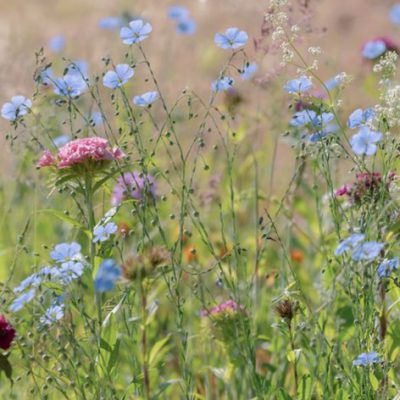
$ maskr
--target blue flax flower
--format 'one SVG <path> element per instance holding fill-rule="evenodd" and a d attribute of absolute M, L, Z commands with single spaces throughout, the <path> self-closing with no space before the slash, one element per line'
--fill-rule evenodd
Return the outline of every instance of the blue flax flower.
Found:
<path fill-rule="evenodd" d="M 118 87 L 121 87 L 128 82 L 130 78 L 134 76 L 134 70 L 127 64 L 118 64 L 115 68 L 115 70 L 109 71 L 105 74 L 103 78 L 103 85 L 109 88 L 114 89 Z"/>
<path fill-rule="evenodd" d="M 81 246 L 75 242 L 70 243 L 65 243 L 57 244 L 54 248 L 50 253 L 50 257 L 57 262 L 65 262 L 73 260 L 79 260 L 82 258 L 81 251 Z"/>
<path fill-rule="evenodd" d="M 54 267 L 51 274 L 53 280 L 63 285 L 69 285 L 74 280 L 79 278 L 83 274 L 84 270 L 84 266 L 82 262 L 76 261 L 68 261 L 63 263 L 62 263 L 60 267 Z"/>
<path fill-rule="evenodd" d="M 81 76 L 76 73 L 69 73 L 62 77 L 63 78 L 58 78 L 54 80 L 54 91 L 57 95 L 75 97 L 80 95 L 84 92 L 87 87 L 87 82 Z"/>
<path fill-rule="evenodd" d="M 152 31 L 152 27 L 150 23 L 145 23 L 142 19 L 138 19 L 130 22 L 128 27 L 122 27 L 120 31 L 120 36 L 124 44 L 131 45 L 135 43 L 138 43 L 146 39 Z"/>
<path fill-rule="evenodd" d="M 108 240 L 117 230 L 118 229 L 116 224 L 112 222 L 108 222 L 107 224 L 103 225 L 99 225 L 95 227 L 93 232 L 94 236 L 93 241 L 94 243 L 98 242 L 102 242 Z"/>
<path fill-rule="evenodd" d="M 397 270 L 399 266 L 399 260 L 396 256 L 396 258 L 389 259 L 385 259 L 379 266 L 377 270 L 377 273 L 380 279 L 381 278 L 389 277 L 393 271 Z"/>
<path fill-rule="evenodd" d="M 383 40 L 377 39 L 378 40 L 373 40 L 368 42 L 363 46 L 362 53 L 363 57 L 371 60 L 375 59 L 379 57 L 385 53 L 387 49 L 385 42 Z"/>
<path fill-rule="evenodd" d="M 49 41 L 49 46 L 50 50 L 54 53 L 58 53 L 62 51 L 64 49 L 65 45 L 65 38 L 62 36 L 60 35 L 52 37 Z"/>
<path fill-rule="evenodd" d="M 352 253 L 351 258 L 355 261 L 363 261 L 361 260 L 369 261 L 374 259 L 379 255 L 381 251 L 384 247 L 384 243 L 374 242 L 376 241 L 370 241 L 372 242 L 367 242 L 356 245 Z"/>
<path fill-rule="evenodd" d="M 14 121 L 20 117 L 26 115 L 32 106 L 31 100 L 23 96 L 13 96 L 10 102 L 5 103 L 2 107 L 1 112 L 2 117 L 7 120 Z"/>
<path fill-rule="evenodd" d="M 287 82 L 284 86 L 284 90 L 289 93 L 291 94 L 296 93 L 301 93 L 307 91 L 312 88 L 312 83 L 310 79 L 309 78 L 305 76 L 301 76 L 300 78 L 291 80 Z"/>
<path fill-rule="evenodd" d="M 70 136 L 66 135 L 59 135 L 53 139 L 53 142 L 56 147 L 60 147 L 64 145 L 70 141 L 71 140 Z"/>
<path fill-rule="evenodd" d="M 221 78 L 220 78 L 212 82 L 211 87 L 214 92 L 218 92 L 225 91 L 229 89 L 233 86 L 234 80 L 230 77 L 226 76 Z"/>
<path fill-rule="evenodd" d="M 116 30 L 120 28 L 121 27 L 123 23 L 123 19 L 120 17 L 112 16 L 108 16 L 110 17 L 105 17 L 100 19 L 98 24 L 100 28 L 107 30 Z"/>
<path fill-rule="evenodd" d="M 133 99 L 133 103 L 137 106 L 146 107 L 150 105 L 155 101 L 156 101 L 159 96 L 158 92 L 154 91 L 150 91 L 145 93 L 141 95 L 135 96 Z"/>
<path fill-rule="evenodd" d="M 180 19 L 176 24 L 176 32 L 182 35 L 191 35 L 195 33 L 197 28 L 196 22 L 191 18 L 183 18 L 185 19 Z"/>
<path fill-rule="evenodd" d="M 189 15 L 189 10 L 186 8 L 182 6 L 171 6 L 168 10 L 168 17 L 172 19 L 178 21 L 187 18 Z"/>
<path fill-rule="evenodd" d="M 64 314 L 64 305 L 62 304 L 56 304 L 58 303 L 51 305 L 46 311 L 44 315 L 40 318 L 40 322 L 45 325 L 50 325 L 56 322 L 62 318 L 63 318 Z"/>
<path fill-rule="evenodd" d="M 246 65 L 240 73 L 241 78 L 244 80 L 248 80 L 252 78 L 258 69 L 258 65 L 255 63 L 248 63 L 250 64 L 246 64 Z"/>
<path fill-rule="evenodd" d="M 374 352 L 370 352 L 368 353 L 363 353 L 358 356 L 353 362 L 354 367 L 355 366 L 369 366 L 375 363 L 377 363 L 381 362 L 381 359 L 378 353 Z"/>
<path fill-rule="evenodd" d="M 351 147 L 355 154 L 360 155 L 365 155 L 369 156 L 375 154 L 377 150 L 377 146 L 375 143 L 379 142 L 382 138 L 382 133 L 375 131 L 371 130 L 368 126 L 362 126 L 358 133 L 352 136 L 350 140 Z"/>
<path fill-rule="evenodd" d="M 90 117 L 90 119 L 95 126 L 97 126 L 101 125 L 104 121 L 102 113 L 97 111 L 93 111 Z"/>
<path fill-rule="evenodd" d="M 372 108 L 368 108 L 364 110 L 363 111 L 360 107 L 359 109 L 357 109 L 349 116 L 347 124 L 350 129 L 358 128 L 364 125 L 374 117 L 374 111 Z"/>
<path fill-rule="evenodd" d="M 365 236 L 366 235 L 362 234 L 356 233 L 341 241 L 339 245 L 336 249 L 335 251 L 335 255 L 338 256 L 343 254 L 349 250 L 352 249 L 357 246 L 360 242 L 364 240 Z"/>
<path fill-rule="evenodd" d="M 304 109 L 304 110 L 296 112 L 293 116 L 292 120 L 290 121 L 290 125 L 296 127 L 301 127 L 308 124 L 311 124 L 313 120 L 315 120 L 316 116 L 317 116 L 316 112 L 312 110 Z"/>
<path fill-rule="evenodd" d="M 337 75 L 331 78 L 324 82 L 325 87 L 330 91 L 334 89 L 342 83 L 342 78 L 340 74 Z"/>
<path fill-rule="evenodd" d="M 214 41 L 220 48 L 227 49 L 235 49 L 243 46 L 247 43 L 248 39 L 248 34 L 244 31 L 242 31 L 235 27 L 227 29 L 224 33 L 217 33 L 215 36 Z"/>
<path fill-rule="evenodd" d="M 30 302 L 35 296 L 36 292 L 35 289 L 30 289 L 30 290 L 22 294 L 13 301 L 9 308 L 11 312 L 16 312 L 22 309 L 26 303 Z"/>
<path fill-rule="evenodd" d="M 114 260 L 110 259 L 105 259 L 101 264 L 94 280 L 94 287 L 96 292 L 105 292 L 113 290 L 117 281 L 121 274 L 121 269 Z"/>
<path fill-rule="evenodd" d="M 390 10 L 390 14 L 389 15 L 392 22 L 397 25 L 400 25 L 400 3 L 396 3 L 395 6 L 394 4 Z"/>

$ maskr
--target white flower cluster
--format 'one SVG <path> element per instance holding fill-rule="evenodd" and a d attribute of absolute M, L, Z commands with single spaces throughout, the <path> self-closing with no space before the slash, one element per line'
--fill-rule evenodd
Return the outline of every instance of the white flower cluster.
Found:
<path fill-rule="evenodd" d="M 389 87 L 381 96 L 381 104 L 377 105 L 375 108 L 376 115 L 379 120 L 384 119 L 390 128 L 400 127 L 400 85 L 395 85 L 397 86 Z"/>
<path fill-rule="evenodd" d="M 395 76 L 397 68 L 397 64 L 398 56 L 395 51 L 385 52 L 384 56 L 380 57 L 379 61 L 374 65 L 373 70 L 376 73 L 381 74 L 381 79 L 379 83 L 383 85 L 390 83 L 390 80 Z"/>

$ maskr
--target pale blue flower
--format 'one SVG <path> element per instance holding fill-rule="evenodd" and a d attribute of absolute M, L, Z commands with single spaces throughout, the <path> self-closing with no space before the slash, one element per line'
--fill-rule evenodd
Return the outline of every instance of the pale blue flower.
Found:
<path fill-rule="evenodd" d="M 385 42 L 383 40 L 377 39 L 378 40 L 373 40 L 368 42 L 363 46 L 362 53 L 363 57 L 369 59 L 375 59 L 385 53 L 387 49 Z"/>
<path fill-rule="evenodd" d="M 26 115 L 32 106 L 31 100 L 23 96 L 13 96 L 10 102 L 5 103 L 2 107 L 1 112 L 2 117 L 7 120 L 14 121 L 20 117 Z"/>
<path fill-rule="evenodd" d="M 138 43 L 146 39 L 152 31 L 152 27 L 150 23 L 145 23 L 142 19 L 138 19 L 130 22 L 128 27 L 122 27 L 120 31 L 120 36 L 124 44 L 131 45 L 135 43 Z"/>
<path fill-rule="evenodd" d="M 80 261 L 70 260 L 72 261 L 63 262 L 60 267 L 54 267 L 52 270 L 52 279 L 64 285 L 68 285 L 74 280 L 79 278 L 83 274 L 84 270 L 84 265 Z"/>
<path fill-rule="evenodd" d="M 72 62 L 67 66 L 67 74 L 70 75 L 77 75 L 78 77 L 87 79 L 89 74 L 89 68 L 88 63 L 84 60 L 76 60 Z"/>
<path fill-rule="evenodd" d="M 12 312 L 16 312 L 22 309 L 26 303 L 28 303 L 34 298 L 36 293 L 35 289 L 30 289 L 30 290 L 22 294 L 14 300 L 12 304 L 10 305 L 9 310 Z"/>
<path fill-rule="evenodd" d="M 39 286 L 42 282 L 42 278 L 39 274 L 35 273 L 22 280 L 18 286 L 13 289 L 14 293 L 19 293 L 32 286 L 35 287 Z"/>
<path fill-rule="evenodd" d="M 178 21 L 177 20 L 176 27 L 176 32 L 182 35 L 191 35 L 195 33 L 197 28 L 197 25 L 195 21 L 191 18 L 185 18 Z"/>
<path fill-rule="evenodd" d="M 324 83 L 325 87 L 330 91 L 334 89 L 342 83 L 342 76 L 339 74 L 329 79 L 325 82 Z"/>
<path fill-rule="evenodd" d="M 95 227 L 93 232 L 94 236 L 93 241 L 94 243 L 101 242 L 105 241 L 109 239 L 111 235 L 113 235 L 117 230 L 118 229 L 116 224 L 112 222 L 108 222 L 108 223 L 104 225 L 100 225 Z"/>
<path fill-rule="evenodd" d="M 317 116 L 316 112 L 312 110 L 304 109 L 304 110 L 296 112 L 293 116 L 292 120 L 290 121 L 290 125 L 296 127 L 301 127 L 308 124 L 311 124 L 312 122 L 316 117 Z"/>
<path fill-rule="evenodd" d="M 134 70 L 127 64 L 118 64 L 115 68 L 115 70 L 109 71 L 105 74 L 103 78 L 103 85 L 109 88 L 114 89 L 118 87 L 121 87 L 128 82 L 130 78 L 132 78 L 134 74 Z"/>
<path fill-rule="evenodd" d="M 355 261 L 360 261 L 365 260 L 367 261 L 372 260 L 378 256 L 383 248 L 384 248 L 384 243 L 380 243 L 372 241 L 371 242 L 367 242 L 359 244 L 356 245 L 352 253 L 351 258 Z"/>
<path fill-rule="evenodd" d="M 79 260 L 82 258 L 81 251 L 81 246 L 75 242 L 70 243 L 65 243 L 57 244 L 54 248 L 50 253 L 50 257 L 57 262 L 61 263 L 63 262 Z"/>
<path fill-rule="evenodd" d="M 390 14 L 389 15 L 392 22 L 397 25 L 400 25 L 400 3 L 395 3 L 390 10 Z"/>
<path fill-rule="evenodd" d="M 87 82 L 79 75 L 75 73 L 71 74 L 67 74 L 61 78 L 54 79 L 54 92 L 58 95 L 64 96 L 75 97 L 80 95 L 86 90 L 87 86 Z"/>
<path fill-rule="evenodd" d="M 189 10 L 186 8 L 182 6 L 171 6 L 168 10 L 168 17 L 174 20 L 178 21 L 186 18 L 189 17 Z"/>
<path fill-rule="evenodd" d="M 393 271 L 397 270 L 399 266 L 399 260 L 396 256 L 396 258 L 389 259 L 385 259 L 379 266 L 377 270 L 377 275 L 381 278 L 389 277 Z"/>
<path fill-rule="evenodd" d="M 95 126 L 97 126 L 101 125 L 104 121 L 102 113 L 97 111 L 93 111 L 90 117 L 90 119 Z"/>
<path fill-rule="evenodd" d="M 50 50 L 54 53 L 58 53 L 62 51 L 64 49 L 65 45 L 65 38 L 62 36 L 60 35 L 52 37 L 49 41 L 49 46 Z"/>
<path fill-rule="evenodd" d="M 212 82 L 211 87 L 214 92 L 218 92 L 225 91 L 232 87 L 234 83 L 234 80 L 230 77 L 226 76 Z"/>
<path fill-rule="evenodd" d="M 71 140 L 70 136 L 66 135 L 60 135 L 53 139 L 53 142 L 56 147 L 60 147 L 64 145 L 70 141 Z"/>
<path fill-rule="evenodd" d="M 40 322 L 45 325 L 50 325 L 54 323 L 63 318 L 64 314 L 64 305 L 62 304 L 56 304 L 58 303 L 51 305 L 46 311 L 44 315 L 40 318 Z"/>
<path fill-rule="evenodd" d="M 368 353 L 363 353 L 358 356 L 353 362 L 354 367 L 355 366 L 369 366 L 375 363 L 377 363 L 381 362 L 381 359 L 378 353 L 374 352 L 370 352 Z"/>
<path fill-rule="evenodd" d="M 284 90 L 289 93 L 299 93 L 307 91 L 312 88 L 312 83 L 310 79 L 309 78 L 305 76 L 301 76 L 300 78 L 291 80 L 287 82 L 284 86 Z"/>
<path fill-rule="evenodd" d="M 369 156 L 375 154 L 377 150 L 377 146 L 375 143 L 379 142 L 382 138 L 382 133 L 376 131 L 372 131 L 368 126 L 362 126 L 358 133 L 353 136 L 350 140 L 351 147 L 355 154 L 360 155 L 365 155 Z"/>
<path fill-rule="evenodd" d="M 338 128 L 339 127 L 335 124 L 329 124 L 329 125 L 325 127 L 317 132 L 311 134 L 308 139 L 312 143 L 318 142 L 327 136 L 333 133 L 337 132 Z"/>
<path fill-rule="evenodd" d="M 158 99 L 159 95 L 157 91 L 151 91 L 145 93 L 141 95 L 135 96 L 133 99 L 133 103 L 137 106 L 146 107 L 150 105 L 155 101 Z"/>
<path fill-rule="evenodd" d="M 365 236 L 366 235 L 362 234 L 356 233 L 357 234 L 353 234 L 347 238 L 340 242 L 339 246 L 336 248 L 335 253 L 336 256 L 342 255 L 342 254 L 358 245 L 360 242 L 364 240 Z"/>
<path fill-rule="evenodd" d="M 364 110 L 363 111 L 361 108 L 357 109 L 349 116 L 347 124 L 350 129 L 358 128 L 364 125 L 374 117 L 375 113 L 373 109 L 372 108 L 368 108 Z"/>
<path fill-rule="evenodd" d="M 220 48 L 227 49 L 235 49 L 243 46 L 247 43 L 248 39 L 248 34 L 244 31 L 242 31 L 235 27 L 227 29 L 224 33 L 217 33 L 215 36 L 214 41 Z"/>
<path fill-rule="evenodd" d="M 107 30 L 116 30 L 120 28 L 123 24 L 123 20 L 121 17 L 111 16 L 109 17 L 105 17 L 101 19 L 100 19 L 98 24 L 100 28 Z"/>
<path fill-rule="evenodd" d="M 115 286 L 116 282 L 121 275 L 121 269 L 114 260 L 110 259 L 105 259 L 101 264 L 94 280 L 94 288 L 96 292 L 105 292 L 113 290 Z"/>
<path fill-rule="evenodd" d="M 258 69 L 258 65 L 255 63 L 248 63 L 250 64 L 246 64 L 246 65 L 240 73 L 241 78 L 244 80 L 248 80 L 252 78 Z"/>

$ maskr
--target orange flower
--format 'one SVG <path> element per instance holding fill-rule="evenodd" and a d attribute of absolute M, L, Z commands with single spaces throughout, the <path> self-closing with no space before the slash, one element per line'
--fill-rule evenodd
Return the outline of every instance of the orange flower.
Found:
<path fill-rule="evenodd" d="M 300 263 L 304 261 L 304 255 L 302 251 L 297 249 L 295 249 L 291 251 L 290 256 L 293 261 Z"/>
<path fill-rule="evenodd" d="M 189 244 L 188 244 L 183 248 L 183 252 L 184 258 L 187 263 L 196 262 L 198 259 L 197 253 L 195 248 L 193 245 Z"/>

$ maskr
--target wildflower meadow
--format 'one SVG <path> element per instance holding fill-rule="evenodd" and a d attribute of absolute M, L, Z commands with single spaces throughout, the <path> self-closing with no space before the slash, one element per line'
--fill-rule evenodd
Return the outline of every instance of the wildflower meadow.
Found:
<path fill-rule="evenodd" d="M 126 400 L 131 399 L 246 400 L 250 399 L 301 400 L 400 399 L 400 185 L 399 180 L 400 84 L 398 71 L 400 48 L 400 2 L 363 0 L 363 9 L 334 0 L 304 0 L 228 1 L 196 0 L 177 2 L 130 1 L 101 14 L 95 24 L 83 4 L 65 8 L 63 23 L 39 47 L 24 46 L 23 53 L 32 70 L 22 76 L 14 63 L 1 75 L 3 82 L 2 126 L 2 173 L 0 188 L 0 399 Z M 82 22 L 72 41 L 68 27 L 75 18 Z M 364 28 L 356 33 L 350 27 L 358 17 Z M 45 30 L 45 21 L 38 21 L 33 36 Z M 331 21 L 343 11 L 336 25 Z"/>

